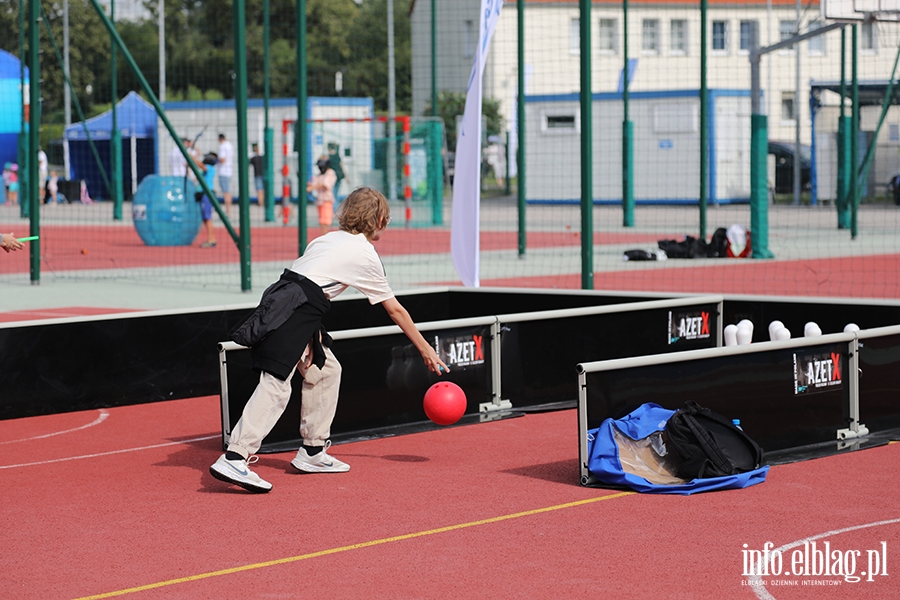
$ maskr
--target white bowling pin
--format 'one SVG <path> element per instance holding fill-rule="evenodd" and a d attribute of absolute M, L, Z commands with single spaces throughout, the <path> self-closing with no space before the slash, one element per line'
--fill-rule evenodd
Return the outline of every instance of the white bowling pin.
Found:
<path fill-rule="evenodd" d="M 753 329 L 754 331 L 754 326 L 753 322 L 747 319 L 743 319 L 737 323 L 738 328 L 749 328 L 752 337 Z"/>
<path fill-rule="evenodd" d="M 742 326 L 738 326 L 736 336 L 736 340 L 738 345 L 749 345 L 752 341 L 753 333 L 751 327 Z"/>
<path fill-rule="evenodd" d="M 784 328 L 784 324 L 779 320 L 775 320 L 770 323 L 768 327 L 769 334 L 770 340 L 774 341 L 776 338 L 775 334 L 779 330 Z"/>
<path fill-rule="evenodd" d="M 851 332 L 860 331 L 860 327 L 857 324 L 853 323 L 848 323 L 845 327 L 843 331 L 846 332 Z"/>
<path fill-rule="evenodd" d="M 779 341 L 788 340 L 792 337 L 789 329 L 783 327 L 775 332 L 775 340 Z"/>
<path fill-rule="evenodd" d="M 812 337 L 821 336 L 822 332 L 818 325 L 814 322 L 807 322 L 804 328 L 804 337 Z"/>
<path fill-rule="evenodd" d="M 724 342 L 726 347 L 729 346 L 737 346 L 737 335 L 738 327 L 732 324 L 725 327 L 723 331 Z"/>

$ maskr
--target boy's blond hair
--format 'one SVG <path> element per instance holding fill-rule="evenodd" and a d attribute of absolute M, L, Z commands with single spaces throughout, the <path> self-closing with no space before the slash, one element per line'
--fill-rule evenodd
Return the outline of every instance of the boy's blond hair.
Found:
<path fill-rule="evenodd" d="M 354 234 L 362 233 L 368 238 L 372 237 L 382 222 L 387 223 L 390 217 L 390 208 L 384 195 L 376 190 L 366 187 L 360 187 L 351 192 L 341 203 L 338 209 L 338 219 L 341 230 Z"/>

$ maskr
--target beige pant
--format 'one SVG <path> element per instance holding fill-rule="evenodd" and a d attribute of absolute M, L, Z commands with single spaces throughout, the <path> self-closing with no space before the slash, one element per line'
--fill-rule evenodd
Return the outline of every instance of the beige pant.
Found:
<path fill-rule="evenodd" d="M 329 347 L 325 347 L 326 361 L 321 370 L 313 365 L 306 371 L 300 363 L 296 368 L 303 378 L 299 431 L 304 444 L 310 446 L 324 446 L 330 435 L 330 429 L 336 410 L 340 385 L 341 366 Z M 245 406 L 241 417 L 230 434 L 228 450 L 238 453 L 247 458 L 258 451 L 263 440 L 273 428 L 283 413 L 290 399 L 293 370 L 285 382 L 269 374 L 261 371 L 259 383 Z"/>

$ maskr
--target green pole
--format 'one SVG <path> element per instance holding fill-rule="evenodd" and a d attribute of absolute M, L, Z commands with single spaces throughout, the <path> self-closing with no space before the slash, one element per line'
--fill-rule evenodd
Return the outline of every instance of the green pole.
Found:
<path fill-rule="evenodd" d="M 306 0 L 297 0 L 296 19 L 296 38 L 297 104 L 297 118 L 295 132 L 295 145 L 298 155 L 298 255 L 303 256 L 307 243 L 307 219 L 306 214 L 307 204 L 306 183 L 308 178 L 307 169 L 307 59 L 306 46 L 307 42 L 306 31 Z"/>
<path fill-rule="evenodd" d="M 581 116 L 581 234 L 582 289 L 594 289 L 593 260 L 593 215 L 592 142 L 592 116 L 591 39 L 591 0 L 580 0 L 580 94 Z"/>
<path fill-rule="evenodd" d="M 40 230 L 38 175 L 37 153 L 39 145 L 40 119 L 41 112 L 40 97 L 40 63 L 39 58 L 40 0 L 31 0 L 30 6 L 28 34 L 29 38 L 29 46 L 28 50 L 30 106 L 27 157 L 27 179 L 28 183 L 27 198 L 20 198 L 20 203 L 27 201 L 30 211 L 30 236 L 39 236 Z M 40 283 L 40 238 L 30 243 L 30 280 L 33 286 Z"/>
<path fill-rule="evenodd" d="M 623 55 L 624 59 L 623 74 L 623 121 L 622 144 L 622 189 L 623 227 L 634 227 L 633 167 L 633 126 L 629 116 L 629 69 L 628 46 L 628 0 L 623 0 Z"/>
<path fill-rule="evenodd" d="M 239 246 L 241 269 L 241 291 L 252 290 L 251 261 L 251 246 L 250 203 L 248 177 L 249 173 L 247 119 L 247 81 L 245 23 L 245 0 L 233 0 L 234 67 L 236 80 L 235 93 L 237 120 L 237 144 L 239 200 L 239 215 L 240 229 Z"/>
<path fill-rule="evenodd" d="M 431 80 L 432 116 L 438 117 L 438 97 L 437 74 L 437 54 L 436 35 L 437 31 L 436 22 L 436 0 L 431 0 Z"/>
<path fill-rule="evenodd" d="M 30 56 L 26 49 L 26 0 L 19 0 L 19 7 L 20 67 L 21 118 L 20 123 L 20 132 L 17 142 L 17 161 L 20 175 L 19 190 L 20 218 L 29 218 L 29 202 L 24 200 L 30 197 L 28 193 L 27 169 L 28 163 L 28 125 L 29 119 L 25 111 L 26 102 L 25 71 Z M 27 100 L 30 104 L 30 94 Z M 27 10 L 31 10 L 30 3 Z"/>
<path fill-rule="evenodd" d="M 701 0 L 700 5 L 701 30 L 700 37 L 700 149 L 699 216 L 699 238 L 705 241 L 707 226 L 708 170 L 708 102 L 707 79 L 707 50 L 708 41 L 707 0 Z"/>
<path fill-rule="evenodd" d="M 751 39 L 750 56 L 751 78 L 751 124 L 750 151 L 750 225 L 753 235 L 752 258 L 774 258 L 774 254 L 768 249 L 768 197 L 767 152 L 768 142 L 767 117 L 763 111 L 761 99 L 760 72 L 761 56 L 759 52 L 759 24 L 753 21 L 750 27 Z"/>
<path fill-rule="evenodd" d="M 850 188 L 851 192 L 851 238 L 855 240 L 858 232 L 858 222 L 859 190 L 858 167 L 859 159 L 858 136 L 860 121 L 858 75 L 858 25 L 854 24 L 852 28 L 852 47 L 851 51 L 852 57 L 851 73 L 852 80 L 851 87 L 852 117 L 850 136 L 851 162 L 848 172 L 851 176 Z"/>
<path fill-rule="evenodd" d="M 847 229 L 850 225 L 848 206 L 848 186 L 850 179 L 848 175 L 848 167 L 851 163 L 850 156 L 849 134 L 850 130 L 850 117 L 846 116 L 845 109 L 847 93 L 846 86 L 846 28 L 841 28 L 841 48 L 840 113 L 838 127 L 837 193 L 836 204 L 838 223 L 838 229 Z"/>
<path fill-rule="evenodd" d="M 524 46 L 524 25 L 525 19 L 524 8 L 525 0 L 517 0 L 517 101 L 517 145 L 516 152 L 517 174 L 517 201 L 518 257 L 524 258 L 526 251 L 526 201 L 525 136 L 526 132 L 525 123 L 525 69 Z"/>
<path fill-rule="evenodd" d="M 767 152 L 768 143 L 767 118 L 766 114 L 751 114 L 751 121 L 751 218 L 750 229 L 753 234 L 752 257 L 762 259 L 774 258 L 774 254 L 768 249 L 768 209 Z"/>
<path fill-rule="evenodd" d="M 274 133 L 270 126 L 269 115 L 270 93 L 270 0 L 264 0 L 263 8 L 264 14 L 264 103 L 265 122 L 263 146 L 264 184 L 265 222 L 274 222 L 275 218 L 274 209 Z"/>
<path fill-rule="evenodd" d="M 112 125 L 110 140 L 111 182 L 113 188 L 109 189 L 113 203 L 113 220 L 122 220 L 123 203 L 122 188 L 123 173 L 122 162 L 122 151 L 121 134 L 117 122 L 117 110 L 116 105 L 118 101 L 117 70 L 117 55 L 116 42 L 111 38 L 111 56 L 110 60 L 111 76 Z M 110 22 L 115 26 L 115 0 L 110 0 Z"/>

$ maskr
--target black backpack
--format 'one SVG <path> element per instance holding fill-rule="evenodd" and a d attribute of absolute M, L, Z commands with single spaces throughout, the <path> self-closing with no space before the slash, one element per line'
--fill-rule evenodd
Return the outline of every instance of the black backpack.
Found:
<path fill-rule="evenodd" d="M 727 418 L 692 401 L 688 401 L 683 409 L 677 410 L 669 419 L 665 428 L 667 450 L 676 457 L 676 472 L 679 478 L 688 480 L 727 476 L 758 469 L 765 464 L 762 448 Z"/>

